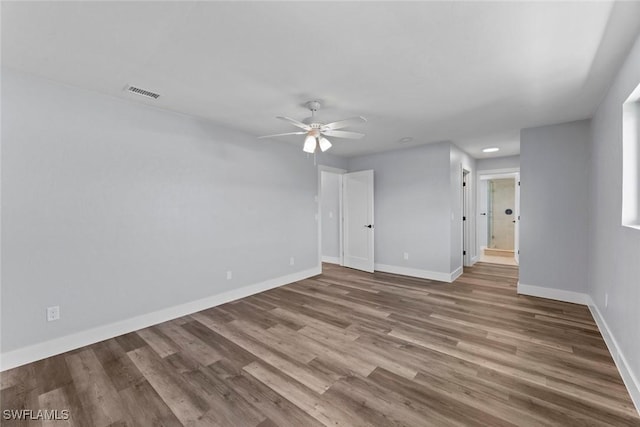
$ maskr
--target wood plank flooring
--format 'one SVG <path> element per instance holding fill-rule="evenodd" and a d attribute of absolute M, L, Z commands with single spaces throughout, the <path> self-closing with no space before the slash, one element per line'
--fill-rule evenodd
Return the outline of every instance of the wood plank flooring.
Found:
<path fill-rule="evenodd" d="M 326 264 L 322 275 L 4 372 L 1 376 L 1 409 L 69 409 L 71 419 L 64 421 L 1 421 L 2 425 L 102 426 L 396 426 L 496 426 L 591 425 L 640 426 L 640 420 L 587 307 L 516 295 L 517 267 L 478 263 L 452 284 L 380 273 L 370 274 Z"/>

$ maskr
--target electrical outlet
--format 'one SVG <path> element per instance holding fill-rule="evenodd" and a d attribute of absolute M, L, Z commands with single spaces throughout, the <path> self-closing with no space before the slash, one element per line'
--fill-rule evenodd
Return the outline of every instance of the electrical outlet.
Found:
<path fill-rule="evenodd" d="M 604 300 L 605 310 L 608 306 L 608 293 L 605 293 L 605 302 Z"/>
<path fill-rule="evenodd" d="M 408 260 L 409 258 L 409 254 L 406 252 L 404 252 L 404 260 Z"/>
<path fill-rule="evenodd" d="M 295 263 L 295 261 L 294 257 L 291 257 L 290 260 L 290 264 L 292 267 Z"/>
<path fill-rule="evenodd" d="M 57 320 L 60 318 L 60 307 L 58 306 L 47 307 L 47 321 L 49 322 Z"/>
<path fill-rule="evenodd" d="M 228 272 L 227 270 L 226 276 L 227 280 L 231 280 L 232 278 L 232 272 L 230 269 Z"/>

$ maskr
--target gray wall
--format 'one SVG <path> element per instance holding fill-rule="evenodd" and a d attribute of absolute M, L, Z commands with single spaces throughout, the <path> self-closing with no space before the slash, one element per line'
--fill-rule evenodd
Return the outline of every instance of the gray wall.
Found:
<path fill-rule="evenodd" d="M 638 331 L 640 324 L 640 230 L 621 226 L 622 144 L 621 105 L 640 82 L 640 42 L 639 38 L 592 120 L 592 150 L 589 186 L 591 194 L 589 235 L 590 239 L 588 272 L 589 294 L 601 313 L 636 379 L 640 379 L 640 336 Z M 640 390 L 636 389 L 636 404 L 640 403 Z M 605 295 L 608 295 L 608 303 L 605 307 Z"/>
<path fill-rule="evenodd" d="M 442 273 L 451 273 L 451 225 L 450 142 L 442 142 L 428 145 L 353 158 L 349 159 L 349 172 L 361 170 L 374 169 L 375 234 L 375 263 Z M 409 253 L 409 259 L 404 261 L 403 252 Z"/>
<path fill-rule="evenodd" d="M 587 289 L 588 199 L 588 175 L 590 128 L 590 121 L 578 121 L 569 123 L 525 129 L 521 133 L 521 188 L 520 257 L 520 284 L 584 293 Z"/>
<path fill-rule="evenodd" d="M 329 153 L 331 152 L 318 152 L 315 154 L 317 157 L 316 163 L 319 165 L 327 166 L 339 169 L 347 170 L 348 165 L 348 158 L 344 157 L 336 156 Z M 312 155 L 307 155 L 310 157 Z"/>
<path fill-rule="evenodd" d="M 317 267 L 318 249 L 316 214 L 317 170 L 312 159 L 295 146 L 222 129 L 204 121 L 2 70 L 2 348 L 4 352 L 258 282 Z M 61 320 L 49 323 L 45 322 L 45 307 L 54 305 L 61 306 Z M 233 270 L 233 280 L 226 280 L 226 270 Z M 289 266 L 290 257 L 295 257 L 295 266 Z"/>
<path fill-rule="evenodd" d="M 325 171 L 321 171 L 321 229 L 322 257 L 340 258 L 340 253 L 340 184 L 341 182 L 339 174 Z"/>
<path fill-rule="evenodd" d="M 476 160 L 476 166 L 478 171 L 498 170 L 505 169 L 520 168 L 520 158 L 519 154 L 514 156 L 500 157 L 494 158 L 490 158 L 480 159 Z"/>

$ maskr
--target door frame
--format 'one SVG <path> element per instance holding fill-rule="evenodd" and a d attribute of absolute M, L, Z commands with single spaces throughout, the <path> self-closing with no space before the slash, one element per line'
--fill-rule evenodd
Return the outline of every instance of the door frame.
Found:
<path fill-rule="evenodd" d="M 473 252 L 471 247 L 473 240 L 471 239 L 472 235 L 472 229 L 471 225 L 472 219 L 471 214 L 473 188 L 471 188 L 472 176 L 471 171 L 462 167 L 462 213 L 461 217 L 462 221 L 462 246 L 463 252 L 462 267 L 469 267 L 473 265 Z"/>
<path fill-rule="evenodd" d="M 520 202 L 521 196 L 520 177 L 520 173 L 518 172 L 515 177 L 515 210 L 516 224 L 514 232 L 514 256 L 516 264 L 520 264 L 519 250 L 520 246 Z"/>
<path fill-rule="evenodd" d="M 348 170 L 322 165 L 317 165 L 317 196 L 316 194 L 317 209 L 316 220 L 317 224 L 318 246 L 318 266 L 322 269 L 322 215 L 322 171 L 339 175 L 339 208 L 337 213 L 339 226 L 339 252 L 340 266 L 344 265 L 343 232 L 343 188 L 342 177 Z"/>
<path fill-rule="evenodd" d="M 480 181 L 484 180 L 495 179 L 513 178 L 517 187 L 520 180 L 520 167 L 513 167 L 515 168 L 510 168 L 487 170 L 481 170 L 477 171 L 477 180 L 480 186 Z M 519 255 L 519 238 L 516 240 L 516 232 L 519 236 L 519 231 L 520 221 L 519 217 L 520 213 L 519 198 L 515 201 L 516 205 L 515 208 L 516 220 L 514 234 L 514 257 L 519 261 L 517 255 Z M 481 227 L 477 225 L 476 230 L 476 237 L 478 256 L 481 256 L 481 249 L 479 243 L 481 240 L 479 234 Z M 476 201 L 476 221 L 482 221 L 479 208 L 480 204 L 478 198 Z M 477 197 L 480 198 L 480 191 L 477 191 Z M 487 215 L 484 219 L 486 221 L 488 217 Z"/>

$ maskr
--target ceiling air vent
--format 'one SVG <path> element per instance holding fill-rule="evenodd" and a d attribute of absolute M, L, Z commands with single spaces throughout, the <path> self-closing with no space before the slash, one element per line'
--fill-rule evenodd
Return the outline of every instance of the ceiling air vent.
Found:
<path fill-rule="evenodd" d="M 146 97 L 154 99 L 157 99 L 160 95 L 156 93 L 143 89 L 133 86 L 129 85 L 126 90 L 129 92 L 137 94 Z"/>

